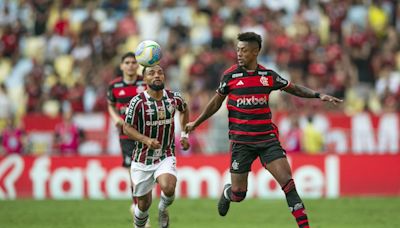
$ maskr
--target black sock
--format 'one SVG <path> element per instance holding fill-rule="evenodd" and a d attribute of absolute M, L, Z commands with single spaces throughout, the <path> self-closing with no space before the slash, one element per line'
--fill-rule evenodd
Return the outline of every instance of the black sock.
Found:
<path fill-rule="evenodd" d="M 288 181 L 288 183 L 281 189 L 285 192 L 287 203 L 290 209 L 292 214 L 295 218 L 299 228 L 309 228 L 308 219 L 307 215 L 306 214 L 304 205 L 296 190 L 295 185 L 293 179 L 292 179 Z"/>

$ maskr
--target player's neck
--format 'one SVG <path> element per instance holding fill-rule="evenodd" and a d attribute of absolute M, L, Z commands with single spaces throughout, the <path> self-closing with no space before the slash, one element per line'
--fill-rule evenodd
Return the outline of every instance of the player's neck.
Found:
<path fill-rule="evenodd" d="M 243 66 L 243 68 L 247 71 L 255 71 L 257 68 L 258 64 L 259 63 L 256 62 L 252 63 L 246 66 Z"/>
<path fill-rule="evenodd" d="M 137 74 L 133 75 L 124 75 L 123 77 L 123 81 L 127 84 L 133 84 L 137 79 Z"/>
<path fill-rule="evenodd" d="M 163 89 L 161 90 L 157 90 L 157 91 L 150 88 L 149 88 L 145 91 L 147 91 L 148 95 L 152 98 L 156 100 L 160 100 L 162 99 L 164 90 Z"/>

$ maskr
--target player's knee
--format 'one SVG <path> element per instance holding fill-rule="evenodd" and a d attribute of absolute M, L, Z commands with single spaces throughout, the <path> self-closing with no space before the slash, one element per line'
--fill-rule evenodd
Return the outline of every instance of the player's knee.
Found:
<path fill-rule="evenodd" d="M 231 196 L 231 200 L 234 202 L 240 202 L 244 200 L 246 196 L 247 192 L 248 191 L 232 191 Z"/>
<path fill-rule="evenodd" d="M 174 195 L 175 193 L 175 186 L 173 185 L 169 185 L 165 186 L 161 189 L 163 192 L 165 196 L 170 197 Z"/>

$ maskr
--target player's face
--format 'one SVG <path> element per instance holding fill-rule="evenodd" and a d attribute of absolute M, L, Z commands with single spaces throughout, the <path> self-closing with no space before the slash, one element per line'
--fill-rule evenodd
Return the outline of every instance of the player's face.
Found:
<path fill-rule="evenodd" d="M 137 74 L 138 66 L 139 66 L 135 58 L 133 57 L 128 57 L 123 60 L 123 61 L 120 65 L 120 69 L 121 69 L 124 75 L 129 76 L 135 76 Z"/>
<path fill-rule="evenodd" d="M 248 65 L 251 63 L 257 60 L 258 53 L 259 51 L 255 44 L 244 41 L 239 41 L 237 45 L 237 55 L 238 65 L 244 67 L 250 66 Z"/>
<path fill-rule="evenodd" d="M 163 70 L 159 65 L 154 65 L 156 66 L 148 67 L 147 67 L 144 73 L 144 80 L 149 87 L 154 90 L 158 91 L 164 89 L 164 84 L 165 76 Z"/>

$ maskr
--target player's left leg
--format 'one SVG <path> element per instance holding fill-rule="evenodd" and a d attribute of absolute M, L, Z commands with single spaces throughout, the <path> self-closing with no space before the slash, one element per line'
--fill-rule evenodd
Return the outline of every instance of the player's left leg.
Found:
<path fill-rule="evenodd" d="M 274 177 L 278 182 L 282 188 L 286 196 L 287 203 L 299 227 L 304 228 L 309 228 L 308 219 L 307 214 L 306 216 L 304 205 L 297 192 L 295 186 L 292 176 L 291 169 L 286 157 L 286 153 L 284 149 L 280 145 L 279 140 L 274 142 L 268 142 L 264 144 L 265 145 L 260 144 L 259 152 L 259 156 L 261 161 L 263 165 Z"/>
<path fill-rule="evenodd" d="M 161 194 L 160 201 L 158 206 L 159 216 L 159 221 L 160 227 L 165 228 L 169 227 L 169 216 L 167 208 L 172 204 L 175 198 L 175 190 L 177 181 L 176 174 L 176 157 L 168 157 L 162 161 L 158 169 L 156 170 L 155 175 L 157 181 L 160 186 L 161 190 Z"/>
<path fill-rule="evenodd" d="M 267 170 L 271 173 L 278 182 L 282 188 L 286 196 L 287 203 L 292 213 L 295 218 L 297 223 L 300 228 L 309 228 L 308 218 L 305 209 L 304 205 L 301 199 L 296 190 L 294 180 L 293 182 L 290 166 L 286 158 L 279 158 L 275 160 L 266 165 Z"/>

